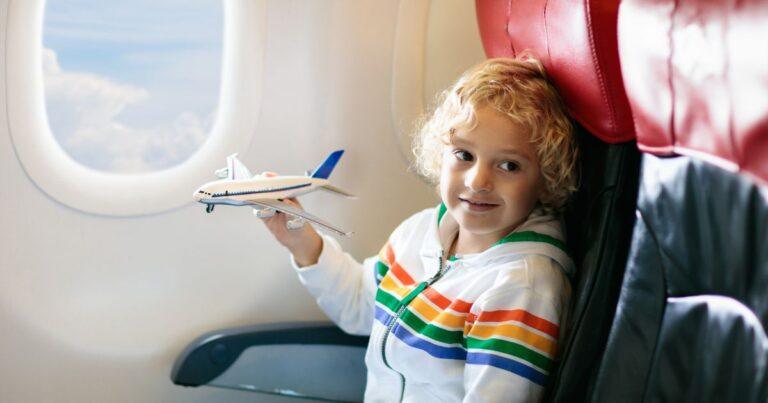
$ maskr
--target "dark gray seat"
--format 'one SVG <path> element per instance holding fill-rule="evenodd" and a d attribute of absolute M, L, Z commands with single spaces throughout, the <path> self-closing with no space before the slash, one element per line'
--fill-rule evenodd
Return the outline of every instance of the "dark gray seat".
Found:
<path fill-rule="evenodd" d="M 593 401 L 606 402 L 674 401 L 705 402 L 768 402 L 768 338 L 765 330 L 768 323 L 768 190 L 738 175 L 689 157 L 661 158 L 649 155 L 645 158 L 632 247 L 615 322 L 597 381 Z"/>

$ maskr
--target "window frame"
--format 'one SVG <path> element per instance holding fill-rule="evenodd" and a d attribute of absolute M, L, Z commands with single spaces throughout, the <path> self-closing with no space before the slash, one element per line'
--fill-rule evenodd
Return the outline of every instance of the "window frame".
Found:
<path fill-rule="evenodd" d="M 261 104 L 264 52 L 266 45 L 266 0 L 236 0 L 224 1 L 224 37 L 217 117 L 208 138 L 192 156 L 181 164 L 159 171 L 134 174 L 120 174 L 95 170 L 82 165 L 67 154 L 54 137 L 47 121 L 42 66 L 42 41 L 45 0 L 9 0 L 6 25 L 5 61 L 6 111 L 10 136 L 16 156 L 27 175 L 40 189 L 56 201 L 80 211 L 97 215 L 116 216 L 133 216 L 161 213 L 193 203 L 191 195 L 199 185 L 213 178 L 213 172 L 223 164 L 227 156 L 236 152 L 245 153 L 249 147 L 256 129 Z"/>

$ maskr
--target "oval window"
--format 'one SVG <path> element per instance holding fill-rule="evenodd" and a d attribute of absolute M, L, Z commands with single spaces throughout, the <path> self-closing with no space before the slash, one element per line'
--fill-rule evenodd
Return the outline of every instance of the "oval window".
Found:
<path fill-rule="evenodd" d="M 47 0 L 44 17 L 42 58 L 45 99 L 49 127 L 63 150 L 76 161 L 92 169 L 118 173 L 141 173 L 169 168 L 189 158 L 205 142 L 215 119 L 220 80 L 223 21 L 221 0 L 184 1 L 162 1 L 152 0 L 113 2 L 94 0 Z"/>
<path fill-rule="evenodd" d="M 261 101 L 263 62 L 266 39 L 266 0 L 190 1 L 167 0 L 111 2 L 50 0 L 47 10 L 45 0 L 12 1 L 8 4 L 5 61 L 7 99 L 15 100 L 6 104 L 9 129 L 15 153 L 29 178 L 54 200 L 81 211 L 101 215 L 126 216 L 153 214 L 192 203 L 191 192 L 218 169 L 228 154 L 246 152 L 256 129 Z M 128 14 L 137 16 L 129 24 Z M 123 69 L 125 64 L 134 66 L 132 70 Z M 203 57 L 209 65 L 201 67 Z"/>

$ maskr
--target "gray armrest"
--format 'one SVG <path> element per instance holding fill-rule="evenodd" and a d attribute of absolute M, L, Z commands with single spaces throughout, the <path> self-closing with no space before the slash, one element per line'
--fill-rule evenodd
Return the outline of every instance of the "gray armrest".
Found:
<path fill-rule="evenodd" d="M 331 323 L 284 323 L 259 325 L 215 331 L 199 337 L 187 346 L 177 359 L 172 370 L 171 379 L 176 384 L 186 386 L 197 386 L 204 385 L 323 400 L 346 401 L 362 401 L 366 374 L 364 359 L 368 338 L 348 335 Z"/>

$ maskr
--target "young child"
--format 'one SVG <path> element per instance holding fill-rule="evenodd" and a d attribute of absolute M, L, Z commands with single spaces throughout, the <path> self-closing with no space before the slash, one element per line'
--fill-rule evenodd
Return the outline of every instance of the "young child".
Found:
<path fill-rule="evenodd" d="M 549 84 L 540 63 L 531 59 L 490 59 L 466 71 L 456 83 L 442 94 L 439 106 L 417 135 L 414 149 L 419 172 L 437 184 L 442 204 L 409 217 L 394 231 L 377 257 L 368 258 L 362 265 L 341 250 L 334 238 L 318 235 L 309 225 L 298 231 L 286 231 L 285 215 L 279 214 L 265 220 L 273 235 L 290 250 L 298 275 L 325 313 L 347 333 L 371 336 L 365 359 L 368 371 L 365 401 L 388 402 L 499 402 L 539 400 L 552 370 L 570 297 L 569 275 L 575 269 L 565 250 L 562 230 L 555 213 L 562 208 L 575 187 L 576 148 L 571 126 L 555 89 Z"/>

